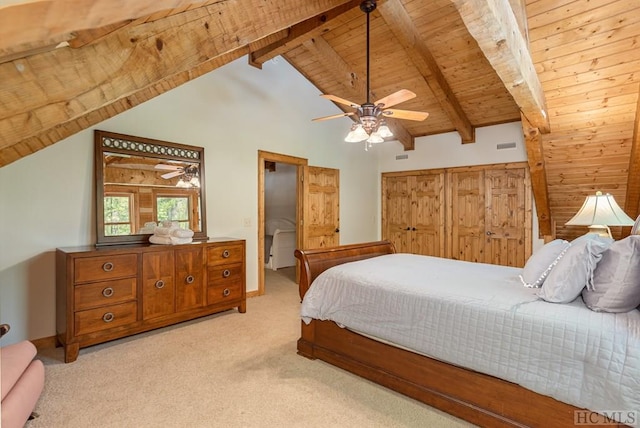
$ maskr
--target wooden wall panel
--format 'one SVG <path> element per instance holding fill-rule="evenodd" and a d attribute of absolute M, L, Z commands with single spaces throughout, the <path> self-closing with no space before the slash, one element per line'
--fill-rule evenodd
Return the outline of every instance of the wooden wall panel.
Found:
<path fill-rule="evenodd" d="M 621 0 L 594 2 L 546 0 L 528 0 L 527 7 L 531 53 L 546 96 L 552 133 L 542 136 L 542 140 L 551 215 L 556 224 L 557 237 L 571 239 L 587 232 L 585 227 L 568 227 L 563 224 L 576 213 L 587 196 L 599 190 L 612 194 L 628 214 L 633 214 L 637 207 L 625 207 L 628 179 L 630 175 L 634 122 L 638 116 L 638 87 L 640 83 L 640 50 L 637 45 L 640 34 L 640 3 Z"/>

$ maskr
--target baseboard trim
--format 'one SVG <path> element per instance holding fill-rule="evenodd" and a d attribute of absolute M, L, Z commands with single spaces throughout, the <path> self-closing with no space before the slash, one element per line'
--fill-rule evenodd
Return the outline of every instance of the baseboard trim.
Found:
<path fill-rule="evenodd" d="M 55 335 L 50 337 L 46 337 L 38 339 L 30 340 L 34 345 L 38 351 L 55 348 L 57 344 L 57 340 Z"/>

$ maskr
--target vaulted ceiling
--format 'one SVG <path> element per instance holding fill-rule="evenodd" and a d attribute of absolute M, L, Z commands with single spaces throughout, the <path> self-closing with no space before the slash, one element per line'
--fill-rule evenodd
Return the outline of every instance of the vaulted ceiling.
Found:
<path fill-rule="evenodd" d="M 394 136 L 410 151 L 417 137 L 457 130 L 463 144 L 474 144 L 476 127 L 522 120 L 541 232 L 569 238 L 584 232 L 581 228 L 563 226 L 590 193 L 600 190 L 613 194 L 631 217 L 640 214 L 640 47 L 640 2 L 605 0 L 596 3 L 577 0 L 490 0 L 378 0 L 376 10 L 371 13 L 371 39 L 370 96 L 373 101 L 405 88 L 418 94 L 396 108 L 430 112 L 427 121 L 389 120 Z M 47 0 L 0 6 L 0 168 L 240 57 L 248 56 L 250 65 L 258 67 L 279 54 L 323 92 L 359 103 L 366 101 L 366 16 L 359 8 L 361 0 L 207 0 Z M 347 113 L 352 108 L 337 103 Z"/>

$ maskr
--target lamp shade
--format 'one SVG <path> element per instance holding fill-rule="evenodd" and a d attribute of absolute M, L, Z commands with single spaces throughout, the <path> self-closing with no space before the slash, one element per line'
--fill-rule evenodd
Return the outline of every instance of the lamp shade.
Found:
<path fill-rule="evenodd" d="M 570 220 L 565 223 L 567 225 L 575 225 L 590 226 L 594 225 L 605 226 L 631 226 L 635 223 L 619 206 L 612 195 L 608 194 L 603 194 L 599 191 L 594 195 L 587 196 L 581 208 Z"/>

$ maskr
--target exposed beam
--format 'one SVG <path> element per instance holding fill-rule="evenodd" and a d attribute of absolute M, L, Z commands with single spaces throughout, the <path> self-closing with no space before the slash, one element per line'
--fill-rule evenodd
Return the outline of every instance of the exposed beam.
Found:
<path fill-rule="evenodd" d="M 366 94 L 366 84 L 363 80 L 359 79 L 357 74 L 321 36 L 302 43 L 304 47 L 313 53 L 317 60 L 325 69 L 328 73 L 332 73 L 337 81 L 343 85 L 347 94 L 334 94 L 348 99 L 351 98 L 355 101 Z M 405 150 L 414 150 L 414 138 L 407 132 L 405 128 L 396 121 L 389 121 L 388 124 L 394 136 L 393 138 L 397 140 L 404 146 Z M 344 108 L 341 104 L 339 108 Z M 346 111 L 354 111 L 352 110 L 343 110 Z"/>
<path fill-rule="evenodd" d="M 323 33 L 332 30 L 345 22 L 352 19 L 356 14 L 361 15 L 362 13 L 358 7 L 362 0 L 352 0 L 344 4 L 292 26 L 281 37 L 269 44 L 260 46 L 256 45 L 250 45 L 251 52 L 249 60 L 251 65 L 261 68 L 263 63 L 294 48 L 299 46 L 310 39 L 319 36 Z M 348 15 L 349 10 L 354 12 Z"/>
<path fill-rule="evenodd" d="M 627 184 L 627 190 L 625 204 L 625 212 L 634 218 L 640 215 L 640 87 L 639 87 L 635 118 L 634 123 L 634 128 L 629 165 Z"/>
<path fill-rule="evenodd" d="M 0 166 L 3 166 L 128 109 L 248 53 L 248 44 L 346 2 L 346 0 L 322 0 L 301 3 L 295 0 L 282 0 L 276 3 L 253 0 L 237 0 L 230 2 L 217 2 L 209 6 L 190 10 L 151 22 L 135 26 L 128 26 L 79 49 L 63 48 L 6 63 L 0 65 L 0 97 L 3 101 L 0 105 Z"/>
<path fill-rule="evenodd" d="M 547 236 L 553 236 L 555 232 L 552 227 L 546 175 L 545 164 L 542 147 L 542 136 L 537 128 L 532 126 L 524 115 L 521 115 L 522 126 L 531 178 L 532 189 L 535 202 L 538 221 L 539 233 L 540 237 Z"/>
<path fill-rule="evenodd" d="M 487 59 L 497 73 L 523 114 L 535 129 L 544 134 L 550 133 L 550 128 L 544 93 L 536 73 L 526 40 L 522 36 L 515 16 L 508 0 L 450 0 L 455 6 L 469 32 L 474 38 Z"/>
<path fill-rule="evenodd" d="M 413 63 L 422 75 L 425 81 L 461 137 L 463 143 L 470 143 L 475 142 L 475 131 L 437 64 L 435 59 L 417 31 L 409 15 L 399 0 L 389 0 L 377 8 Z"/>
<path fill-rule="evenodd" d="M 18 50 L 25 51 L 31 50 L 35 46 L 39 46 L 44 40 L 47 45 L 55 44 L 71 39 L 74 32 L 86 29 L 103 27 L 112 24 L 147 16 L 160 11 L 178 8 L 189 8 L 198 7 L 222 1 L 223 0 L 137 0 L 133 2 L 126 0 L 38 0 L 33 2 L 13 4 L 0 8 L 0 57 Z"/>

